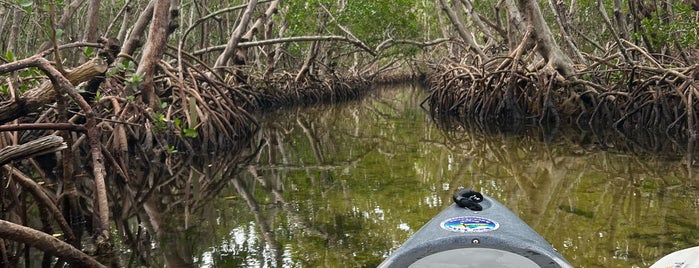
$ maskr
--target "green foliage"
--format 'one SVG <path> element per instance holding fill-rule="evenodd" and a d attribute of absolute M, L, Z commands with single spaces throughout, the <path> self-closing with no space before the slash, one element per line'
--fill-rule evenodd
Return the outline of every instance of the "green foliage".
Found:
<path fill-rule="evenodd" d="M 160 113 L 154 113 L 152 116 L 154 121 L 153 124 L 153 128 L 155 132 L 162 132 L 166 130 L 167 128 L 167 121 L 164 114 Z"/>
<path fill-rule="evenodd" d="M 153 121 L 154 131 L 159 132 L 163 132 L 169 130 L 167 129 L 173 130 L 173 125 L 175 130 L 179 130 L 180 135 L 187 138 L 194 138 L 198 137 L 198 131 L 192 126 L 188 127 L 183 125 L 181 119 L 177 118 L 171 121 L 166 118 L 165 114 L 157 112 L 152 115 L 154 122 Z M 170 104 L 166 102 L 159 102 L 158 107 L 163 110 L 167 109 Z"/>
<path fill-rule="evenodd" d="M 25 8 L 30 7 L 33 5 L 33 1 L 31 0 L 19 0 L 18 3 L 21 7 Z"/>
<path fill-rule="evenodd" d="M 138 86 L 143 80 L 143 76 L 135 74 L 136 64 L 129 60 L 125 61 L 116 63 L 114 66 L 107 70 L 106 75 L 108 77 L 115 76 L 113 75 L 121 74 L 126 77 L 125 81 L 125 85 L 134 91 L 138 91 Z M 133 95 L 126 98 L 128 102 L 133 102 Z M 91 54 L 91 51 L 85 51 L 84 54 Z"/>
<path fill-rule="evenodd" d="M 290 9 L 286 17 L 289 23 L 290 35 L 311 35 L 319 33 L 345 34 L 337 28 L 338 24 L 345 27 L 361 40 L 372 46 L 377 44 L 390 36 L 397 39 L 421 39 L 421 35 L 424 25 L 420 25 L 419 14 L 425 14 L 425 7 L 410 0 L 369 0 L 347 1 L 345 7 L 338 7 L 336 1 L 324 0 L 313 0 L 309 1 L 294 1 L 289 4 Z M 337 21 L 332 21 L 323 7 L 327 8 Z M 318 17 L 323 18 L 323 22 L 331 24 L 323 25 L 319 22 Z"/>
<path fill-rule="evenodd" d="M 188 138 L 194 138 L 198 137 L 198 132 L 193 128 L 189 128 L 185 126 L 182 125 L 182 121 L 179 119 L 175 119 L 173 122 L 175 127 L 180 130 L 181 135 Z"/>
<path fill-rule="evenodd" d="M 338 19 L 342 25 L 349 25 L 357 36 L 369 44 L 375 44 L 382 41 L 388 35 L 392 36 L 398 39 L 418 38 L 418 34 L 417 15 L 412 7 L 415 1 L 401 0 L 392 0 L 376 1 L 368 0 L 366 1 L 348 1 L 345 12 Z"/>
<path fill-rule="evenodd" d="M 645 17 L 642 21 L 643 28 L 638 32 L 634 34 L 636 38 L 645 37 L 653 48 L 659 48 L 666 45 L 670 45 L 676 42 L 683 46 L 698 47 L 697 29 L 699 28 L 699 22 L 695 18 L 694 12 L 690 6 L 678 4 L 674 6 L 675 13 L 673 18 L 667 19 L 660 16 Z"/>
<path fill-rule="evenodd" d="M 124 73 L 128 74 L 130 73 L 134 73 L 136 68 L 136 64 L 129 60 L 125 60 L 125 61 L 117 63 L 106 72 L 107 77 L 109 77 L 118 73 Z"/>
<path fill-rule="evenodd" d="M 131 73 L 133 74 L 128 75 L 126 80 L 125 81 L 126 85 L 130 87 L 132 90 L 137 91 L 138 89 L 138 87 L 143 80 L 144 75 L 140 75 L 135 73 Z"/>
<path fill-rule="evenodd" d="M 139 85 L 143 80 L 143 75 L 139 75 L 135 73 L 136 64 L 128 60 L 117 64 L 113 67 L 109 69 L 106 73 L 107 77 L 120 73 L 124 74 L 126 78 L 124 82 L 126 86 L 130 88 L 134 91 L 137 91 Z"/>

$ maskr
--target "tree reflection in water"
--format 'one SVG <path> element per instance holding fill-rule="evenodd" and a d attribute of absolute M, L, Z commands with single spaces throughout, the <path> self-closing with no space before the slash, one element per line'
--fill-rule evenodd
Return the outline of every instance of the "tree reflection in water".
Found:
<path fill-rule="evenodd" d="M 449 204 L 451 195 L 460 186 L 473 187 L 500 200 L 554 245 L 576 267 L 644 267 L 672 251 L 692 246 L 699 240 L 699 215 L 693 144 L 678 138 L 674 140 L 638 131 L 635 135 L 574 131 L 567 129 L 515 128 L 505 133 L 471 124 L 434 120 L 419 106 L 426 94 L 420 86 L 405 85 L 380 89 L 364 100 L 339 105 L 310 107 L 279 111 L 263 116 L 260 130 L 252 142 L 259 150 L 246 165 L 242 157 L 218 156 L 170 165 L 172 174 L 164 167 L 151 167 L 141 175 L 143 187 L 129 199 L 147 209 L 132 209 L 128 201 L 117 212 L 130 219 L 121 223 L 133 231 L 123 241 L 141 256 L 164 256 L 149 265 L 169 264 L 218 267 L 373 267 L 433 216 Z M 159 239 L 143 240 L 145 231 L 154 235 Z"/>

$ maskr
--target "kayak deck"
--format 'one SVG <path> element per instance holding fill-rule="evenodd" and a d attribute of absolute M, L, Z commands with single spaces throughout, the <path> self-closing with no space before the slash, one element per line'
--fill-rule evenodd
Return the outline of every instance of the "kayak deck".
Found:
<path fill-rule="evenodd" d="M 477 205 L 464 202 L 463 207 L 453 204 L 441 212 L 419 230 L 383 262 L 379 267 L 514 267 L 518 268 L 539 267 L 572 267 L 548 242 L 502 204 L 487 196 L 482 196 L 482 200 L 477 200 Z"/>

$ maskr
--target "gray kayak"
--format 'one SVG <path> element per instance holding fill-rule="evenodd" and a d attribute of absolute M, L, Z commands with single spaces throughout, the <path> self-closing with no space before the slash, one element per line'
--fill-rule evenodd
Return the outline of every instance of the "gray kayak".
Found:
<path fill-rule="evenodd" d="M 438 267 L 442 268 L 457 267 L 514 267 L 518 268 L 541 267 L 572 267 L 548 242 L 508 209 L 494 199 L 474 191 L 462 190 L 453 195 L 455 203 L 442 211 L 413 235 L 399 248 L 387 258 L 379 267 Z"/>
<path fill-rule="evenodd" d="M 545 267 L 573 267 L 548 242 L 502 204 L 490 197 L 471 190 L 463 189 L 454 194 L 454 204 L 445 209 L 427 223 L 386 259 L 379 267 L 436 267 L 442 268 L 463 267 L 501 267 L 530 268 Z M 676 251 L 665 256 L 652 265 L 651 268 L 699 268 L 699 246 Z"/>

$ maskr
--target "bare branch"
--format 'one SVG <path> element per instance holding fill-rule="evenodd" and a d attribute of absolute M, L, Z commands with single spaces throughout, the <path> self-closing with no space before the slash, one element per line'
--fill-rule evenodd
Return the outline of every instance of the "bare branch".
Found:
<path fill-rule="evenodd" d="M 295 36 L 293 37 L 286 37 L 256 41 L 244 42 L 238 44 L 238 47 L 252 47 L 259 46 L 282 43 L 304 42 L 315 41 L 342 41 L 350 43 L 355 45 L 359 47 L 368 53 L 372 55 L 376 55 L 376 52 L 360 43 L 355 40 L 348 38 L 344 36 Z M 209 52 L 215 51 L 219 51 L 225 49 L 225 44 L 220 46 L 215 46 L 202 49 L 193 52 L 192 55 L 200 55 Z"/>

